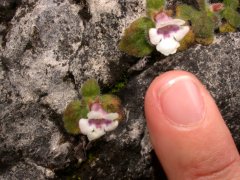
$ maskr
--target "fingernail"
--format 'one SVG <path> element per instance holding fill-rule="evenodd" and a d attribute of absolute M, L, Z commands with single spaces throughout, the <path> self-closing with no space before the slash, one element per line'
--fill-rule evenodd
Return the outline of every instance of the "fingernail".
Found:
<path fill-rule="evenodd" d="M 205 113 L 204 112 L 204 101 L 199 88 L 189 77 L 181 77 L 168 81 L 163 87 L 160 91 L 158 95 L 163 113 L 167 118 L 169 120 L 177 124 L 178 125 L 184 125 L 182 126 L 190 125 L 194 124 L 202 120 Z"/>

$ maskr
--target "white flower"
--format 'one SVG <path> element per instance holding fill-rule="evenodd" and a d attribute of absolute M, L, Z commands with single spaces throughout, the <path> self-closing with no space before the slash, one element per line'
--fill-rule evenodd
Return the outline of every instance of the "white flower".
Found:
<path fill-rule="evenodd" d="M 91 141 L 100 137 L 104 135 L 107 131 L 111 131 L 115 129 L 118 125 L 118 121 L 116 120 L 119 116 L 119 114 L 117 113 L 108 113 L 102 109 L 101 105 L 97 103 L 94 103 L 91 107 L 91 111 L 87 114 L 87 118 L 89 119 L 80 119 L 79 122 L 79 127 L 82 134 L 87 135 L 87 136 L 90 142 Z"/>
<path fill-rule="evenodd" d="M 174 19 L 168 16 L 166 13 L 162 12 L 157 15 L 155 19 L 156 19 L 156 28 L 151 28 L 149 31 L 150 42 L 154 45 L 156 45 L 156 49 L 160 52 L 166 56 L 176 53 L 178 47 L 180 46 L 179 41 L 183 39 L 185 35 L 189 32 L 189 26 L 183 26 L 185 23 L 185 21 L 180 19 Z"/>

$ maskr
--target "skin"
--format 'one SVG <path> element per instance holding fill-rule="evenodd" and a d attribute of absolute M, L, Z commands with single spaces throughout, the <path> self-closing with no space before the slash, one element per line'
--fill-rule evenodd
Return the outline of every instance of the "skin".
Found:
<path fill-rule="evenodd" d="M 213 179 L 222 179 L 227 180 L 236 179 L 240 179 L 240 157 L 229 130 L 226 125 L 213 99 L 209 93 L 199 80 L 192 74 L 184 71 L 183 71 L 170 71 L 159 76 L 152 82 L 145 96 L 145 113 L 151 141 L 154 149 L 167 175 L 168 179 L 172 180 Z M 173 80 L 182 76 L 190 78 L 197 86 L 200 91 L 204 101 L 204 115 L 200 122 L 187 126 L 183 127 L 179 125 L 171 123 L 161 111 L 159 107 L 159 100 L 155 95 L 163 85 L 168 83 L 171 80 Z"/>

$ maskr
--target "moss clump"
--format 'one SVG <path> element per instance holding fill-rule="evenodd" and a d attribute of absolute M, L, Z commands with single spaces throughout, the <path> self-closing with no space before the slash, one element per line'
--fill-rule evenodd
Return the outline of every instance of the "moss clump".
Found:
<path fill-rule="evenodd" d="M 116 94 L 117 93 L 121 90 L 126 86 L 126 82 L 125 81 L 123 82 L 118 82 L 112 89 L 111 87 L 110 93 Z"/>

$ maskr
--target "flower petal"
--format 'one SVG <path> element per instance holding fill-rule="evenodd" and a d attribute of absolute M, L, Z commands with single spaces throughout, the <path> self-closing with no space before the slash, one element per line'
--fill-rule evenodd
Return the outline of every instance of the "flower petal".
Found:
<path fill-rule="evenodd" d="M 168 16 L 166 13 L 162 12 L 163 13 L 158 13 L 155 18 L 156 23 L 162 23 L 167 22 L 172 20 L 172 17 Z"/>
<path fill-rule="evenodd" d="M 91 110 L 92 111 L 97 111 L 102 113 L 103 114 L 107 114 L 107 113 L 102 107 L 99 103 L 94 103 L 93 105 L 92 103 Z"/>
<path fill-rule="evenodd" d="M 80 119 L 79 122 L 79 126 L 81 133 L 86 135 L 92 132 L 94 128 L 94 127 L 89 125 L 88 120 L 89 119 Z"/>
<path fill-rule="evenodd" d="M 157 45 L 156 49 L 160 52 L 166 56 L 168 56 L 168 55 L 176 53 L 177 49 L 180 45 L 179 42 L 178 42 L 172 37 L 168 38 L 163 38 L 161 42 Z"/>
<path fill-rule="evenodd" d="M 104 118 L 105 114 L 101 113 L 103 112 L 95 111 L 90 111 L 87 115 L 88 119 L 100 119 Z"/>
<path fill-rule="evenodd" d="M 105 134 L 105 133 L 104 129 L 94 129 L 92 132 L 87 134 L 87 136 L 90 142 L 91 141 L 97 139 Z"/>
<path fill-rule="evenodd" d="M 155 28 L 150 28 L 149 33 L 150 42 L 154 45 L 157 45 L 159 43 L 163 36 L 157 33 L 157 29 Z"/>
<path fill-rule="evenodd" d="M 181 27 L 178 31 L 174 32 L 173 36 L 174 36 L 177 41 L 179 41 L 183 39 L 189 31 L 190 30 L 189 26 L 181 26 Z"/>
<path fill-rule="evenodd" d="M 110 124 L 105 126 L 104 129 L 106 131 L 111 131 L 117 128 L 118 124 L 118 121 L 114 121 Z"/>
<path fill-rule="evenodd" d="M 185 21 L 180 19 L 174 19 L 164 22 L 159 22 L 156 24 L 156 28 L 159 28 L 164 27 L 170 25 L 174 25 L 181 26 L 185 24 Z"/>
<path fill-rule="evenodd" d="M 117 113 L 108 113 L 107 116 L 106 114 L 104 119 L 113 120 L 117 119 L 119 116 L 119 114 Z"/>
<path fill-rule="evenodd" d="M 218 12 L 222 10 L 223 10 L 224 6 L 224 4 L 222 3 L 212 3 L 210 6 L 210 11 L 214 12 Z"/>

